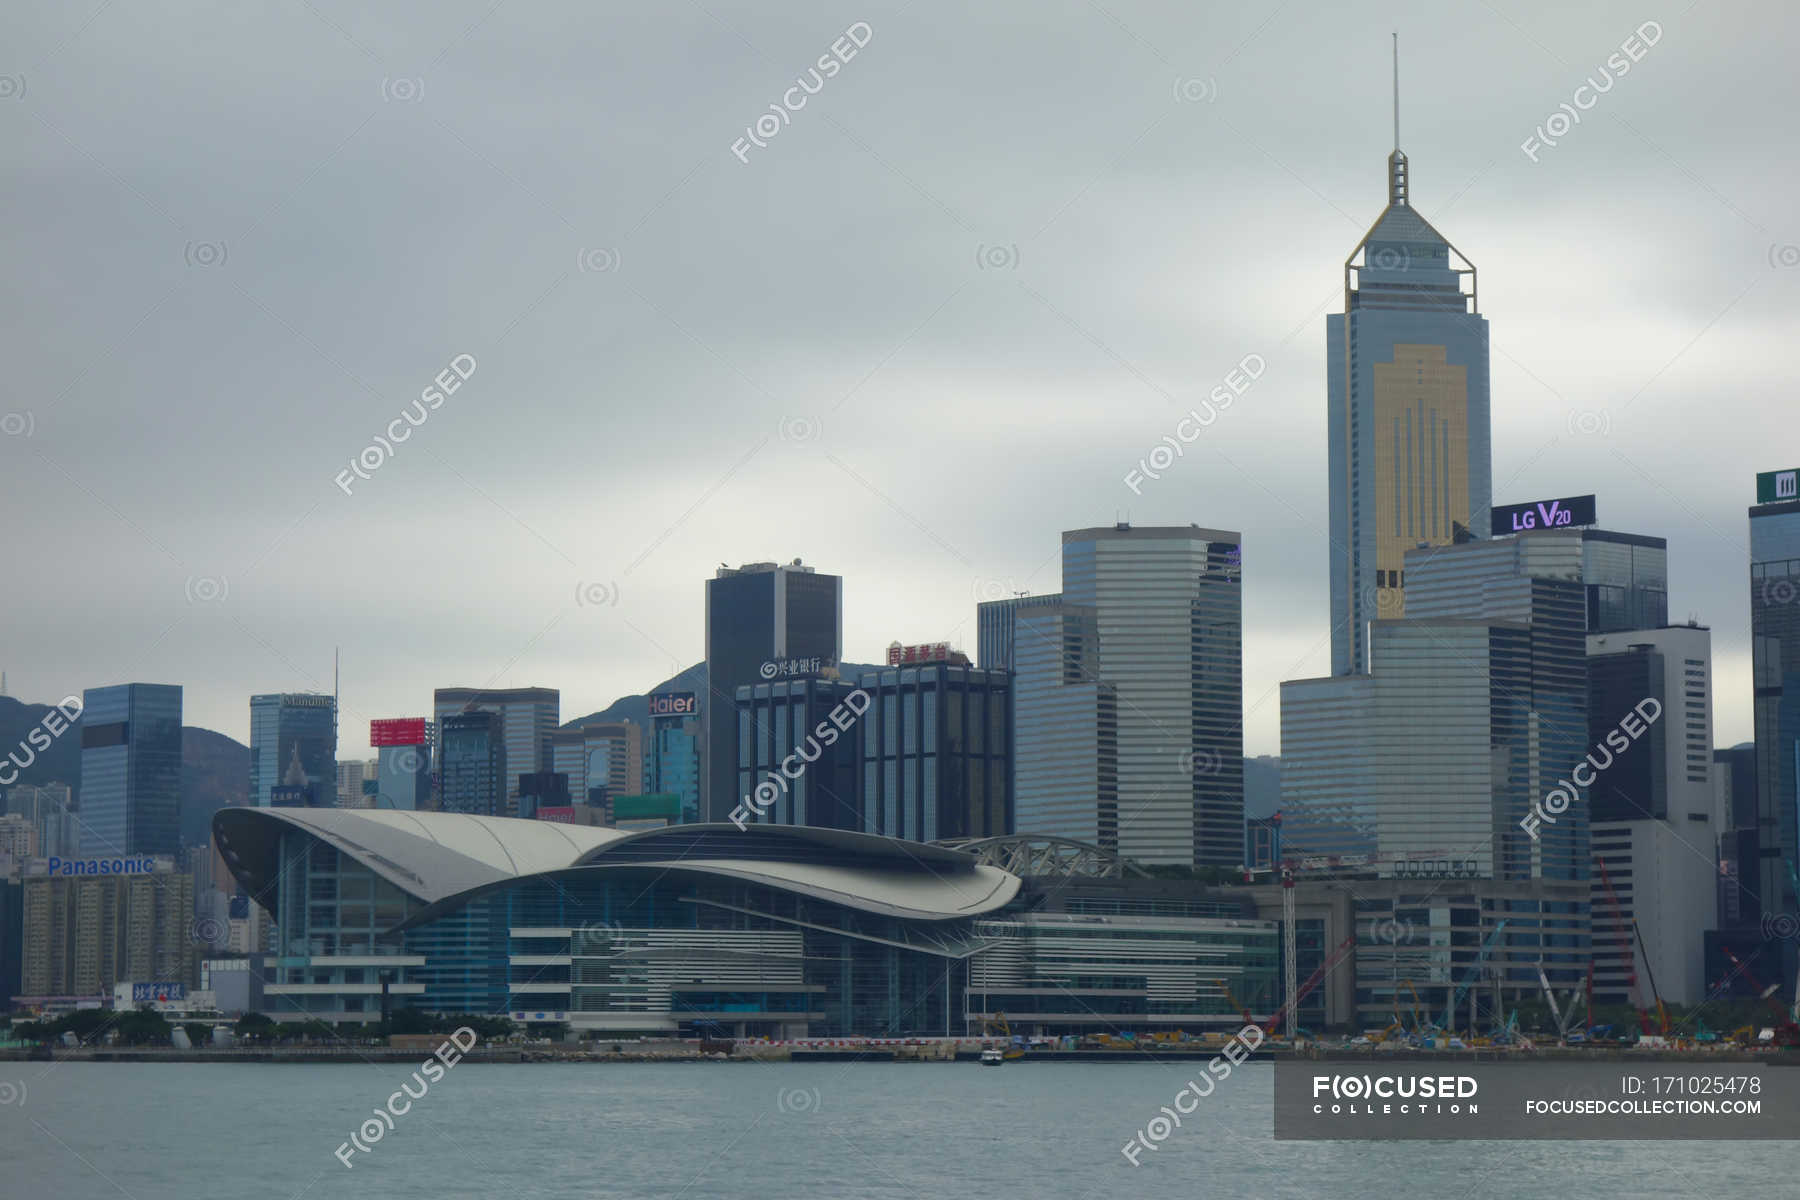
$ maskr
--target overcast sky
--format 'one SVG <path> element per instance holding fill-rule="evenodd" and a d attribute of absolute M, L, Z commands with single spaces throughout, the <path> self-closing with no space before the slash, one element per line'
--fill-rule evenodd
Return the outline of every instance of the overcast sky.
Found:
<path fill-rule="evenodd" d="M 368 717 L 427 713 L 434 686 L 558 686 L 567 718 L 644 689 L 703 656 L 703 582 L 720 562 L 796 558 L 845 576 L 845 658 L 875 661 L 889 641 L 949 640 L 973 650 L 975 599 L 1059 587 L 1059 531 L 1120 520 L 1243 531 L 1246 751 L 1279 751 L 1279 680 L 1328 673 L 1324 314 L 1341 308 L 1342 262 L 1383 206 L 1391 136 L 1389 30 L 1401 30 L 1402 128 L 1415 206 L 1475 263 L 1492 336 L 1495 502 L 1597 492 L 1602 526 L 1670 539 L 1672 616 L 1713 626 L 1720 744 L 1749 739 L 1747 521 L 1754 472 L 1800 464 L 1792 391 L 1799 363 L 1793 6 L 1510 3 L 703 4 L 385 3 L 135 5 L 83 2 L 9 13 L 0 77 L 7 387 L 0 409 L 0 489 L 9 533 L 1 659 L 12 695 L 37 701 L 129 679 L 185 684 L 187 720 L 247 741 L 250 693 L 331 688 L 333 646 L 342 647 L 343 757 L 364 753 Z M 1248 353 L 1268 371 L 1164 476 L 1131 493 L 1125 473 Z M 1535 162 L 1520 146 L 1648 20 L 1657 42 Z M 334 482 L 459 354 L 473 374 L 364 478 Z M 866 45 L 783 118 L 770 108 L 858 20 Z M 761 114 L 779 126 L 760 148 L 746 139 Z"/>

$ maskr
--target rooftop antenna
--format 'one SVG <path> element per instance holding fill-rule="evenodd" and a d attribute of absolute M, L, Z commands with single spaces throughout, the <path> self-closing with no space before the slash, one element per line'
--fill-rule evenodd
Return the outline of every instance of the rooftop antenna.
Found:
<path fill-rule="evenodd" d="M 1389 160 L 1390 194 L 1390 205 L 1408 206 L 1407 161 L 1399 146 L 1399 115 L 1398 38 L 1397 30 L 1392 33 L 1393 49 L 1393 107 L 1394 147 Z"/>
<path fill-rule="evenodd" d="M 1392 32 L 1393 50 L 1393 98 L 1394 150 L 1398 152 L 1400 145 L 1399 137 L 1398 64 L 1397 30 Z"/>

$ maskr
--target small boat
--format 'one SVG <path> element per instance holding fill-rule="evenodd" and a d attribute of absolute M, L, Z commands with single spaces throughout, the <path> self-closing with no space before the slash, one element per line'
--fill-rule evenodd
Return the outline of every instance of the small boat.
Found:
<path fill-rule="evenodd" d="M 989 1047 L 981 1050 L 980 1061 L 982 1065 L 1002 1065 L 1005 1060 L 1002 1049 Z"/>

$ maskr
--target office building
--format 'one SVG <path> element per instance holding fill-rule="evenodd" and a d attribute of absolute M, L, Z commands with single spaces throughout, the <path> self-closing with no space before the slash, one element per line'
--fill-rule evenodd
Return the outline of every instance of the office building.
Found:
<path fill-rule="evenodd" d="M 644 727 L 630 721 L 593 723 L 555 731 L 551 738 L 551 770 L 567 776 L 569 795 L 578 804 L 601 805 L 610 797 L 642 793 L 643 787 L 644 755 Z"/>
<path fill-rule="evenodd" d="M 862 831 L 917 841 L 998 836 L 1013 833 L 1012 772 L 1012 693 L 1010 672 L 973 668 L 963 656 L 915 654 L 909 663 L 891 647 L 889 668 L 859 673 L 857 684 L 871 699 L 853 731 L 860 750 Z"/>
<path fill-rule="evenodd" d="M 1795 486 L 1800 470 L 1766 472 L 1757 476 L 1758 503 L 1750 508 L 1750 599 L 1758 819 L 1757 875 L 1752 891 L 1759 899 L 1760 913 L 1744 915 L 1752 924 L 1761 916 L 1800 913 L 1789 871 L 1800 865 L 1796 823 L 1800 794 L 1796 784 L 1800 755 L 1800 503 Z"/>
<path fill-rule="evenodd" d="M 508 748 L 503 714 L 486 708 L 446 715 L 438 719 L 439 781 L 439 808 L 445 812 L 487 816 L 507 816 L 509 800 Z"/>
<path fill-rule="evenodd" d="M 1587 791 L 1594 869 L 1590 880 L 1595 1000 L 1599 1003 L 1650 1003 L 1652 972 L 1664 1000 L 1688 1005 L 1705 999 L 1704 942 L 1706 931 L 1716 925 L 1718 831 L 1712 769 L 1710 630 L 1691 625 L 1588 635 L 1590 764 L 1595 776 Z M 1642 725 L 1642 734 L 1628 741 L 1622 732 Z"/>
<path fill-rule="evenodd" d="M 80 853 L 80 827 L 70 788 L 66 783 L 50 782 L 40 786 L 16 783 L 9 791 L 7 797 L 7 812 L 21 817 L 31 823 L 35 835 L 36 853 L 40 856 L 74 857 Z"/>
<path fill-rule="evenodd" d="M 550 740 L 560 723 L 560 693 L 557 689 L 537 687 L 498 689 L 453 687 L 437 689 L 434 695 L 434 716 L 441 736 L 445 719 L 456 714 L 483 711 L 499 714 L 501 721 L 501 735 L 504 739 L 508 776 L 503 784 L 504 798 L 511 808 L 516 808 L 516 794 L 511 791 L 512 777 L 555 769 L 551 764 Z"/>
<path fill-rule="evenodd" d="M 1408 160 L 1397 144 L 1388 161 L 1388 205 L 1344 265 L 1344 313 L 1327 316 L 1330 574 L 1332 674 L 1344 675 L 1368 670 L 1368 622 L 1411 615 L 1404 556 L 1421 544 L 1440 546 L 1488 531 L 1491 493 L 1488 323 L 1478 310 L 1475 267 L 1411 206 Z"/>
<path fill-rule="evenodd" d="M 738 687 L 735 702 L 737 728 L 734 743 L 738 802 L 751 814 L 737 819 L 784 825 L 804 825 L 846 830 L 863 830 L 866 822 L 858 793 L 861 731 L 856 723 L 867 721 L 867 712 L 855 717 L 852 697 L 859 687 L 843 680 L 812 677 L 776 680 Z M 834 711 L 847 728 L 830 721 Z"/>
<path fill-rule="evenodd" d="M 424 717 L 373 719 L 370 725 L 370 743 L 377 753 L 373 778 L 375 786 L 369 802 L 355 807 L 418 811 L 431 807 L 432 736 L 436 725 Z"/>
<path fill-rule="evenodd" d="M 643 791 L 654 794 L 674 794 L 681 797 L 679 823 L 691 823 L 700 821 L 704 763 L 704 727 L 697 695 L 690 692 L 653 694 L 649 699 L 649 722 L 643 754 Z"/>
<path fill-rule="evenodd" d="M 196 958 L 192 933 L 194 904 L 192 876 L 175 870 L 172 859 L 140 856 L 133 858 L 95 858 L 35 864 L 23 877 L 23 952 L 21 990 L 24 996 L 101 996 L 123 981 L 173 981 L 192 985 Z"/>
<path fill-rule="evenodd" d="M 1714 810 L 1717 814 L 1719 878 L 1717 926 L 1726 929 L 1755 919 L 1760 907 L 1752 889 L 1757 886 L 1758 800 L 1756 781 L 1756 751 L 1753 744 L 1746 743 L 1713 751 Z"/>
<path fill-rule="evenodd" d="M 1032 606 L 1006 614 L 1010 628 L 1006 640 L 1012 645 L 1014 722 L 1012 769 L 1016 833 L 1061 837 L 1093 844 L 1113 853 L 1119 851 L 1118 702 L 1116 687 L 1098 678 L 1098 618 L 1094 607 L 1060 603 Z"/>
<path fill-rule="evenodd" d="M 739 801 L 733 706 L 740 687 L 780 677 L 819 674 L 839 663 L 842 643 L 842 578 L 820 573 L 796 560 L 791 563 L 756 562 L 733 569 L 722 565 L 706 586 L 706 655 L 709 696 L 701 698 L 707 775 L 703 803 L 706 820 L 721 821 Z"/>
<path fill-rule="evenodd" d="M 1038 595 L 1020 595 L 997 600 L 979 602 L 977 608 L 977 664 L 986 670 L 1015 670 L 1014 664 L 1017 615 L 1021 609 L 1059 605 L 1064 600 L 1060 593 Z"/>
<path fill-rule="evenodd" d="M 1243 829 L 1242 700 L 1242 590 L 1239 534 L 1196 526 L 1142 527 L 1120 524 L 1063 533 L 1062 594 L 1066 604 L 1091 608 L 1095 614 L 1097 676 L 1115 690 L 1117 707 L 1118 852 L 1141 863 L 1235 866 L 1241 862 Z M 1017 617 L 1049 610 L 1021 609 Z"/>
<path fill-rule="evenodd" d="M 83 852 L 98 855 L 133 854 L 176 855 L 180 849 L 179 820 L 182 724 L 182 688 L 178 685 L 132 683 L 85 690 L 82 717 L 80 840 Z"/>
<path fill-rule="evenodd" d="M 339 762 L 337 773 L 337 806 L 348 808 L 365 808 L 365 783 L 377 777 L 378 759 Z"/>
<path fill-rule="evenodd" d="M 38 855 L 37 831 L 32 821 L 23 816 L 9 813 L 0 817 L 0 856 L 15 859 L 28 859 Z"/>
<path fill-rule="evenodd" d="M 0 1002 L 10 1011 L 14 1006 L 14 998 L 22 996 L 22 975 L 24 951 L 23 886 L 18 876 L 0 872 Z"/>
<path fill-rule="evenodd" d="M 1668 624 L 1667 596 L 1668 584 L 1667 544 L 1664 538 L 1593 529 L 1579 530 L 1582 562 L 1581 573 L 1587 597 L 1589 634 L 1660 628 Z"/>
<path fill-rule="evenodd" d="M 334 697 L 311 693 L 258 694 L 251 697 L 250 804 L 260 807 L 274 806 L 333 807 L 337 799 L 336 720 Z"/>
<path fill-rule="evenodd" d="M 542 771 L 517 776 L 514 790 L 517 797 L 517 810 L 515 815 L 523 819 L 535 819 L 543 808 L 562 809 L 570 807 L 572 802 L 567 775 L 560 772 Z"/>

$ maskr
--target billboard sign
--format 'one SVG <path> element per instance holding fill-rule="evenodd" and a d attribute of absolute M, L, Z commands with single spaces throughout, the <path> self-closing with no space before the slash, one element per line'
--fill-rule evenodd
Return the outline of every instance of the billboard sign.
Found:
<path fill-rule="evenodd" d="M 370 721 L 370 744 L 372 748 L 425 745 L 427 741 L 426 726 L 428 721 L 423 717 L 376 719 Z"/>
<path fill-rule="evenodd" d="M 833 668 L 837 665 L 830 658 L 815 656 L 806 658 L 794 658 L 764 661 L 759 668 L 759 677 L 764 680 L 772 680 L 780 678 L 800 678 L 817 676 L 827 668 Z"/>
<path fill-rule="evenodd" d="M 164 981 L 166 982 L 132 983 L 132 1004 L 179 1003 L 186 999 L 186 984 L 176 981 Z"/>
<path fill-rule="evenodd" d="M 953 652 L 948 642 L 911 645 L 903 645 L 897 641 L 890 644 L 887 649 L 887 665 L 902 665 L 919 663 L 952 661 Z"/>
<path fill-rule="evenodd" d="M 575 815 L 573 806 L 540 806 L 536 811 L 536 820 L 573 824 Z"/>
<path fill-rule="evenodd" d="M 69 859 L 51 855 L 47 861 L 47 874 L 54 876 L 144 875 L 153 873 L 157 866 L 156 858 L 149 856 Z"/>
<path fill-rule="evenodd" d="M 652 694 L 648 697 L 650 717 L 698 716 L 697 695 L 692 692 L 668 692 Z"/>
<path fill-rule="evenodd" d="M 1595 495 L 1591 494 L 1515 505 L 1494 506 L 1491 511 L 1491 533 L 1496 537 L 1555 528 L 1567 528 L 1592 525 L 1597 522 Z"/>
<path fill-rule="evenodd" d="M 1757 503 L 1772 503 L 1800 499 L 1800 469 L 1779 470 L 1757 474 Z"/>

